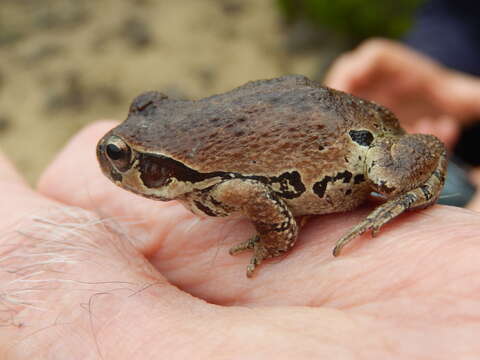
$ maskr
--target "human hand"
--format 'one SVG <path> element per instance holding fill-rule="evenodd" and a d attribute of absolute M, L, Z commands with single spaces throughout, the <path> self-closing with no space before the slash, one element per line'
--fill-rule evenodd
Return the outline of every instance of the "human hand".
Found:
<path fill-rule="evenodd" d="M 367 40 L 356 49 L 339 57 L 331 68 L 325 79 L 327 85 L 379 103 L 388 107 L 396 114 L 407 131 L 429 133 L 436 135 L 451 147 L 457 139 L 460 123 L 466 123 L 470 120 L 480 118 L 480 80 L 445 68 L 431 59 L 397 42 L 380 39 Z"/>
<path fill-rule="evenodd" d="M 348 213 L 315 217 L 306 224 L 294 249 L 284 258 L 265 262 L 250 280 L 244 276 L 249 254 L 232 257 L 227 254 L 228 247 L 245 239 L 254 230 L 247 221 L 195 217 L 176 202 L 156 202 L 136 196 L 116 187 L 101 175 L 95 159 L 95 143 L 114 123 L 99 123 L 84 130 L 69 143 L 43 175 L 36 192 L 29 189 L 4 158 L 0 159 L 0 226 L 2 237 L 0 264 L 2 323 L 0 330 L 0 359 L 56 359 L 60 358 L 149 359 L 153 358 L 240 359 L 274 358 L 278 359 L 421 358 L 449 359 L 473 356 L 480 352 L 477 336 L 479 332 L 480 266 L 480 215 L 466 210 L 440 206 L 405 214 L 384 227 L 376 239 L 366 235 L 356 239 L 337 259 L 330 255 L 334 242 L 349 228 L 366 215 L 368 207 Z"/>

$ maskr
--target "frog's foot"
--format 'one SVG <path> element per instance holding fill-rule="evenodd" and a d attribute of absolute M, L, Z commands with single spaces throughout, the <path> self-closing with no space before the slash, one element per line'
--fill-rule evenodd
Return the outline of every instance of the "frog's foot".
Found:
<path fill-rule="evenodd" d="M 264 259 L 272 257 L 274 255 L 269 254 L 269 253 L 265 247 L 261 242 L 262 241 L 258 241 L 254 243 L 254 253 L 250 261 L 249 265 L 247 265 L 246 276 L 250 278 L 251 277 L 253 276 L 253 273 L 256 267 L 261 264 L 261 263 Z"/>
<path fill-rule="evenodd" d="M 375 190 L 387 196 L 389 200 L 375 209 L 365 220 L 355 226 L 336 243 L 333 252 L 333 256 L 338 256 L 344 246 L 354 238 L 370 230 L 374 237 L 384 224 L 401 214 L 406 210 L 425 208 L 435 203 L 443 187 L 447 165 L 445 148 L 439 140 L 430 135 L 404 135 L 397 144 L 388 139 L 383 139 L 374 147 L 367 164 L 367 175 Z M 401 192 L 402 188 L 408 191 Z"/>
<path fill-rule="evenodd" d="M 237 254 L 245 251 L 254 249 L 256 242 L 257 244 L 260 240 L 260 239 L 258 235 L 256 235 L 245 241 L 236 245 L 229 249 L 229 254 L 231 255 L 235 255 Z"/>
<path fill-rule="evenodd" d="M 219 184 L 212 190 L 211 194 L 212 198 L 230 208 L 238 210 L 251 219 L 257 231 L 257 235 L 246 241 L 230 249 L 230 254 L 233 255 L 246 250 L 253 250 L 253 256 L 247 268 L 247 276 L 251 277 L 255 269 L 264 259 L 278 256 L 289 250 L 294 244 L 297 238 L 298 228 L 296 221 L 288 207 L 269 187 L 262 183 L 254 180 L 236 179 L 232 179 Z"/>
<path fill-rule="evenodd" d="M 257 266 L 260 265 L 263 259 L 271 257 L 266 249 L 261 242 L 259 236 L 255 235 L 248 240 L 237 245 L 233 247 L 229 250 L 230 255 L 235 255 L 241 252 L 248 250 L 253 250 L 254 254 L 251 259 L 249 264 L 247 267 L 247 277 L 252 277 L 254 271 Z"/>
<path fill-rule="evenodd" d="M 337 241 L 333 251 L 333 256 L 338 256 L 340 253 L 343 247 L 353 239 L 358 236 L 371 229 L 372 236 L 375 236 L 383 225 L 406 210 L 410 208 L 412 204 L 417 200 L 417 195 L 415 191 L 411 191 L 387 202 L 384 204 L 378 207 L 371 213 L 367 217 L 367 218 L 357 225 L 353 227 L 350 231 Z"/>

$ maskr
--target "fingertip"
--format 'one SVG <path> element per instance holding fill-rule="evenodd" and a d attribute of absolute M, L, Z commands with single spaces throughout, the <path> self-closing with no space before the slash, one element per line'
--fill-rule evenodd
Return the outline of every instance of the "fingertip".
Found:
<path fill-rule="evenodd" d="M 419 119 L 415 122 L 411 124 L 404 126 L 408 128 L 409 132 L 415 133 L 426 134 L 431 134 L 435 133 L 435 125 L 434 120 L 428 117 L 424 117 Z"/>
<path fill-rule="evenodd" d="M 324 81 L 325 85 L 330 87 L 336 89 L 347 92 L 353 92 L 358 77 L 355 70 L 355 56 L 348 52 L 349 53 L 342 54 L 334 63 L 329 70 L 326 76 Z"/>
<path fill-rule="evenodd" d="M 458 138 L 460 130 L 459 126 L 456 120 L 449 116 L 443 116 L 434 119 L 429 117 L 422 118 L 418 120 L 410 126 L 408 130 L 414 133 L 429 134 L 433 135 L 437 137 L 450 149 L 454 146 Z"/>
<path fill-rule="evenodd" d="M 453 118 L 449 116 L 445 116 L 440 119 L 439 126 L 439 133 L 441 134 L 440 138 L 445 142 L 448 148 L 452 148 L 458 140 L 460 133 L 460 129 L 459 122 Z"/>

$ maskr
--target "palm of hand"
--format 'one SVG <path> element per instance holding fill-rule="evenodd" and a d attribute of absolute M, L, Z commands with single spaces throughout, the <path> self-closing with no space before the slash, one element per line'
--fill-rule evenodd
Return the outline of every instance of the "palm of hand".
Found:
<path fill-rule="evenodd" d="M 331 257 L 334 241 L 368 212 L 365 208 L 348 214 L 317 217 L 306 225 L 295 248 L 281 260 L 265 262 L 253 279 L 246 279 L 244 272 L 250 254 L 229 257 L 226 249 L 245 238 L 253 230 L 246 220 L 199 219 L 175 203 L 160 203 L 134 196 L 116 188 L 99 174 L 92 150 L 85 154 L 84 149 L 93 149 L 96 141 L 112 124 L 99 124 L 85 131 L 74 140 L 47 171 L 40 184 L 40 192 L 61 203 L 91 209 L 105 218 L 114 218 L 123 223 L 134 242 L 134 248 L 121 236 L 113 241 L 98 241 L 97 245 L 112 253 L 72 266 L 68 273 L 82 273 L 90 288 L 83 292 L 65 291 L 62 287 L 51 293 L 51 318 L 31 310 L 29 322 L 39 327 L 59 323 L 62 314 L 78 311 L 82 304 L 88 304 L 88 312 L 81 312 L 72 324 L 63 325 L 59 348 L 68 348 L 71 354 L 100 354 L 105 358 L 186 358 L 260 358 L 275 354 L 277 358 L 351 358 L 362 357 L 459 358 L 458 354 L 464 355 L 478 353 L 475 334 L 480 329 L 478 304 L 480 281 L 477 277 L 480 251 L 478 214 L 462 210 L 437 206 L 427 210 L 407 214 L 387 225 L 374 240 L 367 235 L 355 240 L 339 259 Z M 42 336 L 34 336 L 25 329 L 24 337 L 40 348 L 48 343 L 38 341 L 55 333 L 59 327 L 53 326 L 42 331 Z M 75 335 L 84 332 L 83 348 L 79 348 Z M 120 284 L 129 283 L 130 293 L 119 292 Z M 83 176 L 78 178 L 76 169 L 82 169 Z"/>

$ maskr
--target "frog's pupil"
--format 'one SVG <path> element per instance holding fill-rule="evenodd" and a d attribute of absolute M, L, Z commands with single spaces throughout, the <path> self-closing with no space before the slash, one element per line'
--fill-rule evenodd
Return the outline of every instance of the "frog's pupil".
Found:
<path fill-rule="evenodd" d="M 119 147 L 114 144 L 108 144 L 106 148 L 107 155 L 108 155 L 110 159 L 114 160 L 118 160 L 119 159 L 123 156 L 123 152 Z"/>

